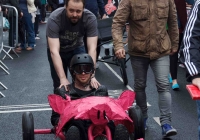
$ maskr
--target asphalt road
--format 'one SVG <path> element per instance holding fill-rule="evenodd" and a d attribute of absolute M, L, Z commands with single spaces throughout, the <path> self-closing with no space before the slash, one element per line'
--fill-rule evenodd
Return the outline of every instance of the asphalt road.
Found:
<path fill-rule="evenodd" d="M 23 51 L 18 59 L 15 55 L 11 55 L 15 58 L 12 60 L 7 58 L 3 61 L 9 68 L 10 75 L 7 75 L 4 71 L 0 69 L 0 81 L 9 89 L 5 90 L 0 85 L 0 91 L 6 96 L 0 98 L 0 140 L 18 140 L 22 139 L 22 114 L 26 111 L 32 111 L 34 118 L 34 122 L 35 128 L 51 128 L 50 120 L 51 110 L 48 104 L 47 95 L 53 92 L 52 79 L 51 81 L 49 66 L 46 53 L 45 24 L 40 25 L 40 40 L 37 40 L 35 51 Z M 197 132 L 198 122 L 195 100 L 194 102 L 185 88 L 186 83 L 185 78 L 185 69 L 179 68 L 178 71 L 178 79 L 180 87 L 180 91 L 171 91 L 172 98 L 173 102 L 172 107 L 172 125 L 177 129 L 178 133 L 177 135 L 171 138 L 171 140 L 198 140 L 198 130 Z M 99 62 L 99 69 L 96 70 L 96 79 L 102 84 L 108 87 L 110 95 L 116 97 L 124 90 L 133 88 L 133 75 L 130 63 L 130 61 L 127 62 L 128 85 L 125 87 L 119 77 L 121 77 L 118 66 L 107 64 L 108 63 Z M 147 122 L 148 128 L 145 140 L 162 140 L 161 129 L 158 119 L 159 115 L 158 102 L 158 96 L 152 71 L 149 68 L 148 75 L 147 87 L 146 89 L 149 108 L 148 112 L 149 118 Z M 37 140 L 47 140 L 54 139 L 54 135 L 38 135 L 34 138 Z M 101 56 L 104 56 L 104 49 L 102 47 Z M 0 56 L 2 59 L 3 52 Z"/>

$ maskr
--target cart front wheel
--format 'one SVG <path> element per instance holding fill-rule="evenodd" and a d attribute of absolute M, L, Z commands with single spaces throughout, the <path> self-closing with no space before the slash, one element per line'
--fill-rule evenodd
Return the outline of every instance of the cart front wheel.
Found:
<path fill-rule="evenodd" d="M 23 140 L 34 140 L 34 121 L 32 113 L 28 112 L 24 112 L 26 113 L 23 113 L 22 118 L 22 128 L 23 136 Z"/>

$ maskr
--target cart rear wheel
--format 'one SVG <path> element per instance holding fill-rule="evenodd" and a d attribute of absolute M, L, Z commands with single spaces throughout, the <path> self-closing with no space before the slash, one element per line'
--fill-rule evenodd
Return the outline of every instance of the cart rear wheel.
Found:
<path fill-rule="evenodd" d="M 119 67 L 120 65 L 120 70 L 125 87 L 128 83 L 127 75 L 126 70 L 125 61 L 127 60 L 123 59 L 118 59 Z"/>
<path fill-rule="evenodd" d="M 23 136 L 23 140 L 34 140 L 34 121 L 32 113 L 28 112 L 24 112 L 26 113 L 23 113 L 22 118 L 22 128 Z"/>
<path fill-rule="evenodd" d="M 134 140 L 136 140 L 140 138 L 145 138 L 145 134 L 144 121 L 143 117 L 142 112 L 139 106 L 135 105 L 137 106 L 133 106 L 129 108 L 129 116 L 132 120 L 134 125 L 135 130 L 134 131 Z"/>

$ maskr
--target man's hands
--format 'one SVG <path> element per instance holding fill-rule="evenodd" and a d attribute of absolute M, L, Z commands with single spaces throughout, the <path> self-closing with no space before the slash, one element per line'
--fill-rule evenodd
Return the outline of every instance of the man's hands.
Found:
<path fill-rule="evenodd" d="M 192 80 L 192 84 L 198 87 L 199 91 L 200 89 L 200 78 L 195 78 Z"/>
<path fill-rule="evenodd" d="M 94 88 L 97 89 L 100 85 L 100 84 L 96 79 L 94 76 L 91 80 L 91 81 L 90 85 Z"/>
<path fill-rule="evenodd" d="M 71 83 L 65 78 L 61 79 L 60 80 L 60 84 L 59 88 L 62 88 L 60 87 L 64 86 L 66 91 L 68 91 L 67 85 L 69 85 Z"/>
<path fill-rule="evenodd" d="M 125 58 L 125 54 L 126 55 L 125 49 L 120 49 L 116 51 L 115 54 L 117 58 L 122 59 L 120 58 Z"/>

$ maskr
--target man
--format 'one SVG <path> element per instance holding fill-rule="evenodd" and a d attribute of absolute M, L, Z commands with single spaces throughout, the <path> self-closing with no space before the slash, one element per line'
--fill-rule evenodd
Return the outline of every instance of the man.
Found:
<path fill-rule="evenodd" d="M 200 0 L 197 0 L 193 6 L 192 10 L 191 10 L 190 14 L 185 30 L 182 44 L 180 50 L 180 60 L 185 66 L 187 70 L 187 80 L 188 82 L 192 82 L 192 84 L 198 87 L 200 91 L 200 54 L 200 26 L 199 28 L 200 22 Z M 199 124 L 199 140 L 200 140 L 200 100 L 197 100 L 197 105 Z"/>
<path fill-rule="evenodd" d="M 52 9 L 52 11 L 56 10 L 56 9 L 64 6 L 65 2 L 65 0 L 47 0 L 48 3 Z"/>
<path fill-rule="evenodd" d="M 74 100 L 91 96 L 108 96 L 107 88 L 106 87 L 102 85 L 98 87 L 98 89 L 93 88 L 90 86 L 90 82 L 93 77 L 92 78 L 94 71 L 94 63 L 90 55 L 86 54 L 77 54 L 72 57 L 70 64 L 70 72 L 72 76 L 73 82 L 66 87 L 68 87 L 68 91 L 66 91 L 63 87 L 59 88 L 56 89 L 55 94 L 57 94 L 66 99 L 66 94 L 70 96 L 71 100 Z M 88 140 L 87 130 L 90 124 L 90 122 L 89 121 L 77 120 L 71 120 L 71 121 L 67 123 L 65 127 L 67 128 L 66 132 L 64 133 L 67 139 L 76 140 Z M 115 130 L 114 126 L 115 127 L 113 122 L 109 122 L 109 126 L 111 130 L 111 132 L 120 130 L 120 132 L 117 132 L 115 136 L 115 137 L 119 138 L 115 140 L 122 140 L 117 134 L 122 133 L 126 134 L 121 136 L 123 136 L 127 135 L 129 137 L 128 131 L 126 129 L 124 125 L 118 125 Z M 59 114 L 53 111 L 53 113 L 51 117 L 51 122 L 53 126 L 57 126 L 60 116 Z M 76 135 L 70 135 L 70 131 L 71 132 Z"/>
<path fill-rule="evenodd" d="M 169 55 L 175 53 L 178 48 L 178 36 L 177 15 L 174 0 L 157 0 L 153 1 L 145 0 L 144 1 L 138 0 L 121 0 L 117 10 L 113 19 L 112 31 L 115 54 L 118 58 L 125 58 L 125 50 L 123 46 L 123 40 L 122 35 L 124 25 L 128 21 L 130 26 L 128 34 L 128 52 L 130 56 L 134 75 L 134 90 L 136 93 L 136 102 L 143 112 L 145 128 L 147 129 L 146 125 L 147 117 L 148 119 L 147 110 L 148 110 L 145 90 L 146 86 L 147 73 L 149 65 L 150 65 L 154 74 L 159 98 L 160 120 L 162 131 L 164 137 L 172 136 L 177 134 L 177 132 L 171 125 L 171 95 L 169 91 L 169 83 L 168 79 L 169 69 Z M 166 23 L 169 27 L 168 33 L 166 30 Z"/>
<path fill-rule="evenodd" d="M 67 91 L 67 85 L 71 83 L 67 80 L 67 72 L 72 56 L 76 54 L 85 53 L 85 50 L 83 41 L 83 37 L 86 33 L 87 38 L 87 42 L 88 52 L 92 57 L 94 62 L 96 62 L 96 57 L 97 35 L 98 35 L 97 28 L 97 21 L 95 16 L 89 11 L 84 8 L 84 0 L 66 0 L 66 4 L 65 7 L 57 9 L 52 13 L 48 19 L 46 33 L 48 45 L 47 53 L 48 55 L 48 59 L 50 64 L 51 74 L 53 81 L 54 88 L 65 86 Z M 91 82 L 92 87 L 96 88 L 100 85 L 93 75 Z"/>

